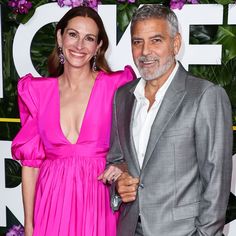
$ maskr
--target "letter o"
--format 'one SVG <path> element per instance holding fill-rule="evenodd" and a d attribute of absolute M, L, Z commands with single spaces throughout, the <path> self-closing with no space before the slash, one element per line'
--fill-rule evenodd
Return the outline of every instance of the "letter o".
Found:
<path fill-rule="evenodd" d="M 61 8 L 57 3 L 50 3 L 39 6 L 36 10 L 34 14 L 30 20 L 25 24 L 20 24 L 18 28 L 14 37 L 13 44 L 13 58 L 15 66 L 17 72 L 20 77 L 30 72 L 35 76 L 40 76 L 34 67 L 30 55 L 30 47 L 34 36 L 40 28 L 49 23 L 58 22 L 61 18 L 70 8 L 66 7 Z"/>

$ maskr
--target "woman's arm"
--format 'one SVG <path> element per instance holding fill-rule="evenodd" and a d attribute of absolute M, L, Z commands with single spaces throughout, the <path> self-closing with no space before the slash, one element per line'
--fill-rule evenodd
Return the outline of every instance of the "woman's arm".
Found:
<path fill-rule="evenodd" d="M 24 209 L 24 222 L 25 232 L 25 236 L 32 236 L 33 234 L 33 226 L 34 206 L 35 188 L 38 176 L 39 169 L 25 166 L 23 166 L 22 169 L 22 190 Z"/>

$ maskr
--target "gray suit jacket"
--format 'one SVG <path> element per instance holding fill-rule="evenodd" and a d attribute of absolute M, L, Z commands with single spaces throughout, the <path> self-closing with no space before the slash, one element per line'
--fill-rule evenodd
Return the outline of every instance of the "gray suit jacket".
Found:
<path fill-rule="evenodd" d="M 117 92 L 114 99 L 113 124 L 111 139 L 111 148 L 107 158 L 108 165 L 125 161 L 128 165 L 129 172 L 132 176 L 140 178 L 140 185 L 137 198 L 133 203 L 122 204 L 120 208 L 121 212 L 118 225 L 118 236 L 133 236 L 139 215 L 141 219 L 144 236 L 191 236 L 195 235 L 208 236 L 221 236 L 225 218 L 225 214 L 230 190 L 232 161 L 232 125 L 231 106 L 224 89 L 209 82 L 192 76 L 180 66 L 174 78 L 166 93 L 160 108 L 153 123 L 145 156 L 142 169 L 140 169 L 131 133 L 134 109 L 136 101 L 133 92 L 139 80 L 134 81 L 120 88 Z"/>

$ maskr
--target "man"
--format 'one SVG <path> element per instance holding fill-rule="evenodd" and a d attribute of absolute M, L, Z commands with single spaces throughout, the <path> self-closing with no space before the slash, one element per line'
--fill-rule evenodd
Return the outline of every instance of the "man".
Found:
<path fill-rule="evenodd" d="M 113 164 L 125 162 L 128 168 L 116 181 L 116 194 L 112 195 L 113 208 L 116 208 L 121 198 L 120 215 L 118 226 L 118 236 L 188 236 L 192 235 L 211 236 L 221 236 L 225 219 L 225 215 L 230 189 L 231 176 L 232 138 L 231 106 L 225 91 L 220 87 L 208 81 L 197 78 L 187 73 L 179 62 L 174 59 L 181 46 L 181 37 L 179 33 L 176 15 L 169 9 L 160 5 L 143 5 L 134 15 L 131 24 L 132 52 L 134 61 L 140 73 L 141 78 L 126 85 L 117 91 L 114 101 L 113 125 L 111 141 L 111 147 L 108 157 L 108 164 Z M 112 180 L 109 171 L 103 175 L 103 180 Z"/>

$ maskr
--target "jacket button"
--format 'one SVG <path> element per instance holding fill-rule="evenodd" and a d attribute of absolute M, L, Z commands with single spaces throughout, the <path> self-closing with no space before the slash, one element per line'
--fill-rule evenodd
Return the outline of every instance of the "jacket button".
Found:
<path fill-rule="evenodd" d="M 140 186 L 138 187 L 143 189 L 144 187 L 143 183 L 141 183 L 138 185 Z"/>

